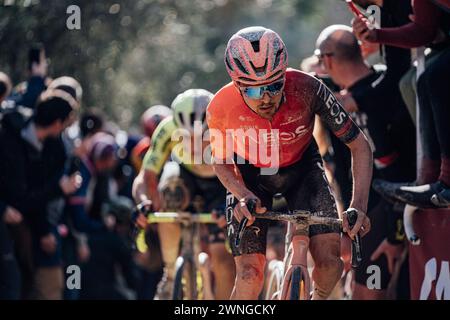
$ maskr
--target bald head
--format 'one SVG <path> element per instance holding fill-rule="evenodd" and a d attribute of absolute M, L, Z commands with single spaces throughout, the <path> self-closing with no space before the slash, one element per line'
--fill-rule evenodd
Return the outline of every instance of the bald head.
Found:
<path fill-rule="evenodd" d="M 363 60 L 359 44 L 350 27 L 343 25 L 333 25 L 324 29 L 319 36 L 316 43 L 316 48 L 319 49 L 322 54 L 332 53 L 335 60 L 342 63 L 363 63 Z"/>

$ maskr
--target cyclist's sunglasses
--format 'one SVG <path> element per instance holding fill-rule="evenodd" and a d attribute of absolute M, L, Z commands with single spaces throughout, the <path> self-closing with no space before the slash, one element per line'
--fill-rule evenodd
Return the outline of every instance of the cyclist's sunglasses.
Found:
<path fill-rule="evenodd" d="M 255 100 L 262 99 L 265 93 L 267 93 L 272 97 L 279 94 L 281 92 L 284 85 L 284 79 L 264 86 L 254 87 L 242 87 L 240 88 L 243 94 L 247 97 Z"/>

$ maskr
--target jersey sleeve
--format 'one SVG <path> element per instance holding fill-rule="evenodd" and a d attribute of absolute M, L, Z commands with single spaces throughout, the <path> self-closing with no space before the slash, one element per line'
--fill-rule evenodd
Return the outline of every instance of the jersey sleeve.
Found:
<path fill-rule="evenodd" d="M 337 137 L 344 143 L 347 144 L 356 139 L 360 132 L 360 129 L 354 122 L 327 86 L 317 79 L 314 79 L 315 83 L 313 84 L 315 95 L 313 105 L 313 112 L 316 113 L 325 124 L 333 133 Z"/>
<path fill-rule="evenodd" d="M 222 114 L 220 105 L 214 98 L 208 107 L 207 112 L 206 120 L 207 120 L 211 151 L 212 156 L 217 162 L 221 162 L 228 158 L 232 157 L 233 150 L 232 143 L 233 139 L 230 133 L 227 133 L 227 127 L 226 122 L 227 120 L 226 115 Z"/>
<path fill-rule="evenodd" d="M 162 170 L 165 163 L 169 157 L 172 150 L 174 144 L 171 139 L 172 134 L 176 128 L 176 125 L 172 117 L 163 120 L 158 126 L 152 136 L 152 141 L 151 146 L 144 156 L 143 163 L 143 169 L 151 171 L 157 174 L 160 174 Z"/>

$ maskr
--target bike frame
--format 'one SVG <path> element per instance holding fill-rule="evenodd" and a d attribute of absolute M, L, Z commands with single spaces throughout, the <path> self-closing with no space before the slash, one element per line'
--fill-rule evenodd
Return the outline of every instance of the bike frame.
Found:
<path fill-rule="evenodd" d="M 303 292 L 302 300 L 310 300 L 311 282 L 307 265 L 307 255 L 309 247 L 309 237 L 306 235 L 293 235 L 293 231 L 295 227 L 292 223 L 288 223 L 287 233 L 285 239 L 285 252 L 286 252 L 283 265 L 285 270 L 281 287 L 281 295 L 279 295 L 279 299 L 283 300 L 287 300 L 292 292 L 290 292 L 292 285 L 291 286 L 293 272 L 295 269 L 300 268 L 301 272 L 304 276 L 303 283 L 304 283 L 304 287 L 300 294 Z"/>
<path fill-rule="evenodd" d="M 180 240 L 182 245 L 176 263 L 178 265 L 188 262 L 193 266 L 190 277 L 194 282 L 190 287 L 191 289 L 189 293 L 191 297 L 198 297 L 197 276 L 197 271 L 200 271 L 202 278 L 203 294 L 203 298 L 207 300 L 214 300 L 211 277 L 211 270 L 207 266 L 207 259 L 209 259 L 206 253 L 202 253 L 200 243 L 200 224 L 215 223 L 210 214 L 206 213 L 197 214 L 193 214 L 186 212 L 156 212 L 152 213 L 147 213 L 147 220 L 149 224 L 154 223 L 179 223 L 181 227 L 181 236 Z M 145 238 L 145 231 L 142 229 L 138 237 Z"/>
<path fill-rule="evenodd" d="M 307 254 L 309 247 L 309 239 L 308 234 L 310 225 L 319 224 L 337 225 L 342 230 L 342 220 L 333 218 L 316 216 L 312 215 L 309 211 L 302 210 L 298 210 L 283 212 L 276 212 L 272 211 L 261 214 L 255 214 L 253 209 L 255 204 L 252 202 L 249 208 L 253 216 L 260 219 L 279 220 L 288 222 L 288 228 L 285 240 L 284 277 L 281 287 L 281 295 L 277 294 L 280 299 L 285 299 L 290 295 L 291 299 L 299 299 L 310 300 L 311 282 L 307 266 Z M 352 241 L 352 266 L 357 267 L 362 259 L 360 234 L 358 233 Z M 239 246 L 242 235 L 244 232 L 247 221 L 245 217 L 240 223 L 234 245 Z M 353 227 L 356 221 L 358 213 L 355 209 L 350 209 L 346 211 L 348 216 L 349 226 Z M 299 295 L 290 293 L 291 288 L 295 288 L 297 280 L 299 285 Z M 302 280 L 304 285 L 302 291 L 301 284 Z M 270 282 L 269 289 L 273 286 Z"/>
<path fill-rule="evenodd" d="M 190 295 L 193 297 L 197 297 L 199 293 L 197 285 L 197 269 L 202 274 L 203 282 L 202 280 L 204 300 L 213 300 L 214 298 L 210 274 L 211 270 L 205 268 L 203 264 L 199 260 L 201 252 L 200 243 L 200 231 L 199 224 L 191 221 L 187 222 L 181 221 L 181 240 L 182 246 L 180 252 L 180 256 L 183 257 L 184 261 L 190 261 L 194 267 L 190 276 L 194 281 L 191 287 Z"/>

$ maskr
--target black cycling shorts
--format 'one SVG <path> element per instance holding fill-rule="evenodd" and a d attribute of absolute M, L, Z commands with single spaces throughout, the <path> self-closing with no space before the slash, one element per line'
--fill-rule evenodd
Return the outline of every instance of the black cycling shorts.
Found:
<path fill-rule="evenodd" d="M 322 160 L 314 139 L 299 161 L 289 166 L 280 168 L 275 175 L 261 175 L 260 169 L 250 164 L 237 164 L 247 188 L 255 194 L 261 201 L 263 206 L 271 211 L 273 196 L 277 193 L 282 193 L 286 200 L 290 210 L 307 210 L 318 216 L 338 218 L 335 200 L 324 171 Z M 231 213 L 238 200 L 228 193 L 227 198 L 227 218 L 232 217 L 231 221 L 227 221 L 227 235 L 229 239 L 233 255 L 250 254 L 256 253 L 265 254 L 269 220 L 256 220 L 251 226 L 247 227 L 241 240 L 240 251 L 235 246 L 235 239 L 239 224 L 235 217 Z M 341 232 L 338 228 L 325 225 L 312 225 L 309 230 L 310 237 L 320 234 Z"/>
<path fill-rule="evenodd" d="M 180 177 L 190 192 L 191 200 L 196 196 L 200 196 L 204 203 L 204 208 L 202 209 L 206 212 L 210 212 L 213 210 L 224 210 L 224 199 L 226 194 L 226 190 L 217 177 L 205 178 L 196 176 L 181 165 L 180 168 Z M 215 224 L 208 224 L 208 243 L 224 243 L 226 238 L 225 234 L 225 230 L 219 227 Z M 195 209 L 191 207 L 189 211 L 195 212 Z"/>

